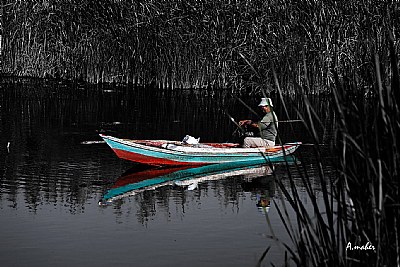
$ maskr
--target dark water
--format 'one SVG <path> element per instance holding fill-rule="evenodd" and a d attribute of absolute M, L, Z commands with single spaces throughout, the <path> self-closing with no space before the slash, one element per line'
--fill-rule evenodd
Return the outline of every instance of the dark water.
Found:
<path fill-rule="evenodd" d="M 160 92 L 145 88 L 129 91 L 117 87 L 105 90 L 72 89 L 67 86 L 39 84 L 31 85 L 18 83 L 0 85 L 0 257 L 2 266 L 244 266 L 255 266 L 267 247 L 272 246 L 263 262 L 264 266 L 282 263 L 284 257 L 282 244 L 268 237 L 275 233 L 282 242 L 289 242 L 275 205 L 271 205 L 267 211 L 256 206 L 260 196 L 269 200 L 276 199 L 278 207 L 286 201 L 280 197 L 273 176 L 264 172 L 254 178 L 238 175 L 201 183 L 193 190 L 174 185 L 165 186 L 120 199 L 106 205 L 98 205 L 99 200 L 129 170 L 133 172 L 143 167 L 138 165 L 118 159 L 105 144 L 81 144 L 85 141 L 99 141 L 98 133 L 102 132 L 119 137 L 143 139 L 167 139 L 180 140 L 187 134 L 209 141 L 220 142 L 231 141 L 235 125 L 227 118 L 226 111 L 237 120 L 253 116 L 230 92 L 186 91 Z M 306 128 L 299 124 L 281 123 L 281 138 L 286 141 L 311 141 Z M 304 145 L 299 151 L 306 158 L 310 173 L 314 173 L 312 148 Z M 276 165 L 276 179 L 288 180 L 285 165 Z M 297 119 L 296 110 L 303 105 L 299 102 L 287 107 L 290 119 Z M 277 116 L 282 120 L 287 120 L 286 112 L 275 98 Z M 240 97 L 252 106 L 257 106 L 258 96 Z M 321 108 L 316 111 L 329 118 L 325 104 L 321 101 L 317 103 Z M 328 135 L 320 131 L 321 143 Z M 318 179 L 312 176 L 315 181 L 315 188 L 318 192 Z M 273 233 L 269 228 L 268 223 L 272 225 Z M 308 201 L 304 192 L 304 203 Z"/>

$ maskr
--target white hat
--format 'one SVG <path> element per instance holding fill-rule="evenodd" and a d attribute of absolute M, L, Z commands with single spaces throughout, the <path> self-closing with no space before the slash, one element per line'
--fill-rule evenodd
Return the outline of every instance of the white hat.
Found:
<path fill-rule="evenodd" d="M 261 101 L 258 106 L 268 106 L 268 105 L 272 107 L 273 107 L 273 106 L 271 98 L 262 98 Z"/>

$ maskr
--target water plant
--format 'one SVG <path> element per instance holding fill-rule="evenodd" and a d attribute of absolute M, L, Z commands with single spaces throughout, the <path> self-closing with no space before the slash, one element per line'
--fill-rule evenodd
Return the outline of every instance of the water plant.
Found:
<path fill-rule="evenodd" d="M 357 84 L 354 80 L 343 78 L 336 74 L 331 96 L 334 109 L 334 135 L 332 139 L 331 151 L 335 157 L 336 174 L 331 178 L 324 171 L 325 160 L 321 157 L 319 136 L 314 127 L 320 122 L 314 118 L 313 108 L 305 95 L 304 98 L 308 112 L 302 115 L 310 134 L 314 139 L 315 146 L 314 151 L 317 165 L 321 194 L 317 196 L 310 181 L 310 175 L 304 165 L 298 164 L 296 173 L 300 176 L 300 181 L 312 203 L 312 210 L 306 208 L 299 195 L 292 173 L 289 171 L 288 184 L 277 181 L 283 197 L 287 199 L 289 206 L 275 204 L 293 244 L 285 244 L 289 257 L 285 259 L 285 264 L 290 265 L 291 260 L 298 266 L 398 266 L 400 262 L 399 229 L 399 206 L 400 202 L 399 187 L 399 159 L 400 155 L 398 139 L 400 129 L 399 108 L 399 85 L 398 58 L 395 52 L 393 36 L 388 32 L 389 61 L 382 61 L 378 54 L 371 58 L 370 65 L 374 67 L 373 73 L 374 79 L 370 98 L 354 96 Z M 296 218 L 289 218 L 289 209 L 294 211 Z M 382 73 L 382 68 L 391 71 Z"/>
<path fill-rule="evenodd" d="M 399 1 L 337 1 L 333 2 L 305 0 L 298 1 L 266 0 L 247 1 L 243 0 L 215 1 L 210 0 L 168 1 L 141 0 L 137 1 L 118 1 L 114 0 L 84 1 L 75 0 L 57 1 L 52 0 L 34 1 L 3 0 L 0 9 L 1 18 L 0 31 L 0 73 L 7 74 L 84 80 L 95 83 L 110 82 L 141 84 L 154 84 L 160 87 L 197 87 L 212 86 L 216 88 L 251 88 L 254 93 L 274 86 L 274 80 L 270 66 L 274 64 L 285 92 L 297 90 L 292 81 L 302 86 L 306 92 L 325 91 L 334 81 L 334 66 L 338 73 L 345 73 L 356 80 L 361 88 L 370 84 L 369 67 L 368 62 L 374 47 L 382 48 L 388 39 L 381 33 L 390 28 L 396 36 L 400 17 L 397 13 Z M 256 73 L 245 61 L 251 61 L 257 68 Z M 386 55 L 379 52 L 382 59 Z"/>

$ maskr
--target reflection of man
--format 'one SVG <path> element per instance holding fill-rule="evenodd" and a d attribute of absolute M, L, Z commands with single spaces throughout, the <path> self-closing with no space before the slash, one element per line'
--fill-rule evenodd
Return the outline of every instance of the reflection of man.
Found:
<path fill-rule="evenodd" d="M 270 201 L 270 197 L 263 195 L 257 194 L 257 203 L 256 205 L 259 209 L 261 211 L 269 212 L 270 206 L 271 206 Z"/>
<path fill-rule="evenodd" d="M 272 100 L 269 98 L 262 98 L 261 103 L 257 106 L 259 106 L 265 114 L 261 121 L 257 122 L 253 122 L 250 120 L 244 120 L 239 122 L 239 125 L 243 125 L 252 128 L 254 132 L 259 133 L 260 137 L 246 137 L 244 140 L 243 147 L 270 147 L 275 146 L 275 141 L 277 133 L 278 121 L 276 114 L 272 110 L 273 105 L 272 104 Z"/>
<path fill-rule="evenodd" d="M 258 194 L 257 195 L 257 202 L 256 206 L 259 207 L 270 207 L 270 198 L 264 195 L 262 196 Z"/>

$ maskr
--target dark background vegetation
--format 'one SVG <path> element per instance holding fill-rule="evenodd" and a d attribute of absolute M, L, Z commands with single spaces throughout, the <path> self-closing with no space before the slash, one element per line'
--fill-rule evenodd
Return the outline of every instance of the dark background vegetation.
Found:
<path fill-rule="evenodd" d="M 334 71 L 358 83 L 357 90 L 369 90 L 373 82 L 373 56 L 376 51 L 383 62 L 388 60 L 386 50 L 381 49 L 387 45 L 388 31 L 397 37 L 400 14 L 398 1 L 352 0 L 346 1 L 284 0 L 235 0 L 218 1 L 210 0 L 130 1 L 102 0 L 96 1 L 56 0 L 32 1 L 3 0 L 1 11 L 1 72 L 21 76 L 50 77 L 80 79 L 94 83 L 109 82 L 148 84 L 152 83 L 161 87 L 197 87 L 212 86 L 216 88 L 230 87 L 239 88 L 251 86 L 257 92 L 261 87 L 269 92 L 274 83 L 271 72 L 273 66 L 287 91 L 297 90 L 295 84 L 301 85 L 304 89 L 312 92 L 326 90 L 334 81 Z M 390 70 L 383 68 L 383 73 Z"/>

